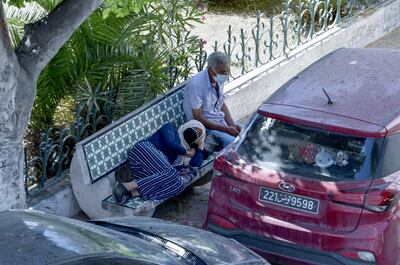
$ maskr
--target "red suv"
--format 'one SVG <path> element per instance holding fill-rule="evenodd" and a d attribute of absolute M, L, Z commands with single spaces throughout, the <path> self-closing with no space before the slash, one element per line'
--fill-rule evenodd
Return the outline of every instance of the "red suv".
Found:
<path fill-rule="evenodd" d="M 205 227 L 209 230 L 235 239 L 273 261 L 284 264 L 375 264 L 400 265 L 400 56 L 400 51 L 379 49 L 339 49 L 316 62 L 287 83 L 262 104 L 246 128 L 234 143 L 226 148 L 216 159 Z"/>

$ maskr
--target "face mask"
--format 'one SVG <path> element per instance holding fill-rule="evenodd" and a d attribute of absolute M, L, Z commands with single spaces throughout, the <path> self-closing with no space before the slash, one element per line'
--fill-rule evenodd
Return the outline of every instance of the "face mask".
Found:
<path fill-rule="evenodd" d="M 216 82 L 222 84 L 228 80 L 229 75 L 223 75 L 219 74 L 213 69 L 212 68 L 213 72 L 217 75 L 213 77 Z"/>
<path fill-rule="evenodd" d="M 217 83 L 221 83 L 221 84 L 226 82 L 227 81 L 229 76 L 227 75 L 223 75 L 217 74 L 216 78 L 215 76 L 214 79 Z"/>

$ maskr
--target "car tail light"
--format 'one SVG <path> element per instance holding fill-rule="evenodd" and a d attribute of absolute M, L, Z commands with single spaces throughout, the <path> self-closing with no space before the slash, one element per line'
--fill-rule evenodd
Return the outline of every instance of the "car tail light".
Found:
<path fill-rule="evenodd" d="M 392 190 L 385 190 L 377 192 L 369 193 L 368 193 L 366 197 L 366 201 L 364 207 L 366 209 L 373 212 L 383 212 L 389 209 L 392 204 L 392 202 L 395 197 L 397 192 Z"/>
<path fill-rule="evenodd" d="M 347 258 L 369 262 L 374 262 L 376 261 L 375 256 L 372 252 L 367 251 L 353 250 L 343 250 L 339 252 L 339 254 Z"/>
<path fill-rule="evenodd" d="M 225 163 L 225 157 L 223 156 L 218 156 L 214 159 L 213 168 L 214 168 L 214 172 L 220 173 L 224 171 Z"/>
<path fill-rule="evenodd" d="M 354 259 L 359 259 L 357 253 L 357 251 L 351 250 L 343 250 L 339 252 L 339 254 L 347 258 Z"/>
<path fill-rule="evenodd" d="M 209 222 L 223 228 L 228 229 L 234 229 L 238 227 L 232 223 L 228 220 L 227 220 L 224 218 L 214 214 L 210 214 L 209 217 Z"/>
<path fill-rule="evenodd" d="M 331 201 L 337 203 L 346 205 L 365 209 L 372 212 L 383 212 L 389 209 L 393 205 L 392 203 L 396 196 L 400 195 L 398 191 L 389 188 L 390 183 L 386 183 L 382 185 L 368 187 L 360 189 L 356 189 L 341 191 L 337 193 L 332 194 L 332 193 L 328 195 Z"/>

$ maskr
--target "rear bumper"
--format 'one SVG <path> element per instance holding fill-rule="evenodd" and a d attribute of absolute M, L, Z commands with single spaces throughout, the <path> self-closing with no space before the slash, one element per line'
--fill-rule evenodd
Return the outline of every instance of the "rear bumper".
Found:
<path fill-rule="evenodd" d="M 399 240 L 391 235 L 400 233 L 400 219 L 389 222 L 382 222 L 376 223 L 366 222 L 362 217 L 356 230 L 349 232 L 326 231 L 317 227 L 311 229 L 290 221 L 274 218 L 266 213 L 256 212 L 230 201 L 227 195 L 233 191 L 228 190 L 225 179 L 221 177 L 214 177 L 212 183 L 208 206 L 207 217 L 205 221 L 204 228 L 222 235 L 233 238 L 257 252 L 271 261 L 287 264 L 373 264 L 361 260 L 348 258 L 339 253 L 349 251 L 353 254 L 357 251 L 373 252 L 376 260 L 374 264 L 385 265 L 400 264 L 400 257 L 392 253 L 400 253 Z"/>
<path fill-rule="evenodd" d="M 368 262 L 361 262 L 345 258 L 338 254 L 309 248 L 298 245 L 256 235 L 237 229 L 224 229 L 208 221 L 207 224 L 207 230 L 228 237 L 232 238 L 259 253 L 269 260 L 273 260 L 279 257 L 277 261 L 283 261 L 292 263 L 309 264 L 346 265 L 372 265 L 376 263 Z"/>

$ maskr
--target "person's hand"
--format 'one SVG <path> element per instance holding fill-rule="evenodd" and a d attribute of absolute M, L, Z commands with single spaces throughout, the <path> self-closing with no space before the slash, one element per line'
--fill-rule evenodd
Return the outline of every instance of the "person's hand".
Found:
<path fill-rule="evenodd" d="M 238 125 L 234 125 L 234 127 L 238 130 L 239 134 L 242 130 L 242 127 Z"/>
<path fill-rule="evenodd" d="M 198 144 L 196 143 L 192 143 L 189 145 L 191 149 L 193 149 L 197 150 L 198 148 Z"/>
<path fill-rule="evenodd" d="M 240 129 L 239 131 L 235 126 L 228 126 L 226 130 L 227 133 L 235 137 L 240 133 Z"/>
<path fill-rule="evenodd" d="M 191 157 L 191 158 L 195 156 L 196 152 L 196 149 L 192 148 L 186 152 L 186 156 Z"/>

